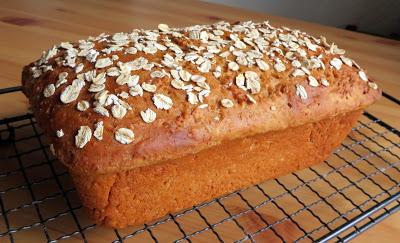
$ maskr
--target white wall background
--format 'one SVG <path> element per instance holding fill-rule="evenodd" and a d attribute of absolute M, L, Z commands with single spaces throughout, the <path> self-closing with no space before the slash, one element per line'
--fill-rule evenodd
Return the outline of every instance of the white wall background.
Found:
<path fill-rule="evenodd" d="M 229 5 L 266 13 L 314 22 L 337 27 L 344 28 L 348 25 L 354 25 L 358 27 L 358 31 L 389 37 L 400 39 L 400 0 L 246 0 L 203 0 L 205 1 Z"/>

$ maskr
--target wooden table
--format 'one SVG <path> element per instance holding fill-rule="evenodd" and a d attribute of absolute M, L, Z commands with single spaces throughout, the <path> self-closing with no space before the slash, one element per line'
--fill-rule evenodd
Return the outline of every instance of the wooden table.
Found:
<path fill-rule="evenodd" d="M 3 0 L 0 4 L 0 78 L 0 88 L 20 85 L 20 75 L 22 67 L 40 56 L 41 52 L 57 42 L 75 40 L 103 32 L 109 33 L 129 30 L 135 28 L 156 28 L 159 22 L 167 23 L 171 26 L 184 26 L 196 24 L 212 23 L 221 20 L 231 21 L 246 20 L 262 21 L 269 19 L 273 25 L 283 25 L 293 28 L 298 28 L 318 36 L 323 35 L 347 50 L 347 54 L 368 70 L 369 76 L 378 82 L 385 92 L 395 97 L 400 98 L 400 42 L 374 36 L 357 33 L 311 23 L 274 16 L 213 4 L 201 2 L 192 2 L 181 0 L 170 1 L 152 0 L 121 0 L 117 1 L 95 0 L 82 1 L 78 0 L 43 0 L 39 1 L 23 0 Z M 396 241 L 400 232 L 400 213 L 390 217 L 370 230 L 358 237 L 356 241 L 377 240 Z M 396 128 L 400 128 L 400 113 L 397 105 L 386 99 L 382 99 L 367 110 Z M 20 94 L 0 95 L 0 118 L 26 113 L 27 109 L 27 100 Z"/>

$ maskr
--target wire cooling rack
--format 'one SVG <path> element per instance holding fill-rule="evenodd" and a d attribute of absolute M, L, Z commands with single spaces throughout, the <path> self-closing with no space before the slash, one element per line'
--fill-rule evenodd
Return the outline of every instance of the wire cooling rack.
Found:
<path fill-rule="evenodd" d="M 400 132 L 369 113 L 364 113 L 361 119 L 340 147 L 323 163 L 264 183 L 231 193 L 175 214 L 171 214 L 159 220 L 140 226 L 118 230 L 114 230 L 95 225 L 87 218 L 66 170 L 51 154 L 45 137 L 31 114 L 0 120 L 0 206 L 1 210 L 0 223 L 0 242 L 18 242 L 22 241 L 39 242 L 199 242 L 223 241 L 227 242 L 326 241 L 330 240 L 346 241 L 351 239 L 400 209 Z M 0 91 L 0 93 L 19 91 L 18 87 Z M 400 102 L 393 97 L 389 97 L 393 101 Z"/>

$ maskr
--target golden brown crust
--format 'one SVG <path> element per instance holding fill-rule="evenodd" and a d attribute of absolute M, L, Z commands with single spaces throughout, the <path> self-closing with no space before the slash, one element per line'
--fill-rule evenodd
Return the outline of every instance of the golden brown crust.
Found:
<path fill-rule="evenodd" d="M 235 190 L 292 172 L 318 163 L 326 158 L 330 154 L 331 150 L 340 144 L 360 115 L 362 111 L 354 111 L 339 116 L 279 131 L 274 131 L 256 135 L 252 137 L 227 141 L 222 144 L 202 151 L 194 155 L 188 155 L 179 159 L 148 166 L 133 169 L 128 171 L 102 175 L 72 173 L 72 177 L 83 202 L 88 210 L 90 215 L 97 223 L 119 228 L 129 225 L 137 225 L 151 221 L 170 213 L 175 212 Z"/>
<path fill-rule="evenodd" d="M 256 65 L 249 67 L 241 65 L 239 71 L 231 71 L 227 64 L 235 59 L 231 56 L 227 58 L 216 57 L 210 71 L 206 73 L 200 72 L 197 65 L 190 62 L 181 63 L 181 67 L 193 74 L 200 74 L 205 77 L 212 93 L 206 98 L 207 109 L 201 109 L 187 102 L 187 94 L 170 86 L 171 77 L 166 76 L 159 78 L 150 78 L 151 71 L 139 70 L 132 73 L 140 77 L 140 83 L 147 82 L 157 86 L 157 93 L 165 94 L 173 100 L 173 107 L 168 110 L 160 110 L 155 107 L 152 100 L 154 94 L 145 91 L 142 97 L 130 97 L 125 101 L 134 108 L 128 111 L 123 119 L 102 116 L 91 109 L 85 112 L 77 111 L 76 106 L 78 101 L 85 100 L 94 101 L 94 94 L 88 91 L 89 84 L 84 85 L 78 99 L 66 104 L 60 102 L 60 95 L 65 89 L 78 76 L 71 67 L 56 64 L 66 60 L 66 50 L 62 48 L 47 61 L 53 70 L 46 71 L 36 78 L 32 76 L 40 60 L 24 68 L 22 79 L 25 94 L 29 99 L 38 122 L 53 143 L 57 156 L 70 170 L 80 173 L 104 174 L 130 170 L 139 167 L 194 154 L 223 142 L 273 131 L 281 130 L 317 121 L 362 108 L 374 102 L 380 95 L 380 90 L 375 87 L 373 82 L 361 80 L 359 67 L 355 63 L 350 66 L 342 64 L 339 71 L 330 64 L 333 59 L 342 56 L 329 49 L 336 49 L 335 45 L 326 48 L 322 38 L 315 52 L 302 45 L 308 57 L 321 56 L 320 60 L 325 68 L 310 69 L 310 74 L 299 77 L 293 77 L 294 67 L 287 62 L 285 71 L 279 72 L 274 68 L 276 61 L 268 52 L 262 59 L 269 65 L 269 70 L 262 70 Z M 235 78 L 246 71 L 254 71 L 259 76 L 261 88 L 259 92 L 252 95 L 258 104 L 252 104 L 246 94 L 250 93 L 235 85 Z M 100 121 L 104 121 L 104 131 L 103 140 L 99 141 L 93 137 L 83 148 L 77 148 L 74 139 L 80 126 L 87 126 L 94 130 L 94 124 Z M 128 54 L 121 51 L 100 55 L 97 59 L 118 55 L 118 61 L 125 62 L 135 60 L 140 57 L 145 57 L 150 62 L 161 63 L 165 54 L 174 52 L 172 50 L 158 52 L 153 55 L 138 51 L 134 54 Z M 115 139 L 115 131 L 122 127 L 129 128 L 136 134 L 133 143 L 123 145 Z M 61 72 L 68 72 L 67 83 L 63 84 L 48 97 L 42 95 L 48 85 L 56 83 Z M 106 76 L 106 90 L 114 94 L 128 90 L 127 85 L 118 85 L 113 77 Z M 177 37 L 170 39 L 186 53 L 191 44 L 201 45 L 200 41 Z M 156 120 L 150 124 L 145 123 L 139 114 L 148 108 L 155 110 L 157 114 Z M 83 58 L 78 57 L 76 62 L 85 64 L 82 73 L 93 69 L 95 64 Z M 222 107 L 220 101 L 225 98 L 230 99 L 235 105 L 231 108 Z M 300 84 L 305 88 L 308 98 L 302 99 L 296 87 Z M 320 82 L 318 87 L 309 86 L 308 76 L 314 77 Z M 106 42 L 95 42 L 94 49 L 100 51 L 106 47 Z M 218 79 L 212 72 L 217 66 L 221 66 L 221 75 Z M 61 128 L 65 136 L 58 138 L 55 134 Z M 329 80 L 329 86 L 322 85 L 322 79 Z M 287 61 L 283 55 L 276 53 L 283 61 Z M 98 72 L 106 71 L 108 68 L 98 68 Z M 227 31 L 222 38 L 230 39 Z M 288 33 L 288 29 L 279 29 L 283 33 Z M 177 31 L 188 35 L 185 29 Z M 163 67 L 168 73 L 172 68 Z M 210 30 L 215 30 L 215 26 L 208 26 Z M 286 47 L 280 46 L 283 51 L 288 51 Z M 231 48 L 228 44 L 222 51 Z M 171 36 L 171 34 L 161 34 L 161 36 Z M 268 25 L 260 23 L 261 28 Z M 153 71 L 162 69 L 154 67 Z"/>

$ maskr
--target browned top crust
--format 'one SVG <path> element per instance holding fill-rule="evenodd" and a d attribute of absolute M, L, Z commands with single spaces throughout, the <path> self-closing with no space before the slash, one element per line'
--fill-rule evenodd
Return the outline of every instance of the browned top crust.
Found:
<path fill-rule="evenodd" d="M 233 24 L 221 22 L 211 25 L 195 26 L 179 29 L 160 24 L 157 30 L 135 30 L 130 33 L 103 34 L 73 43 L 64 42 L 43 53 L 40 59 L 24 68 L 22 79 L 25 94 L 29 99 L 38 122 L 53 143 L 55 153 L 61 162 L 76 172 L 95 173 L 105 173 L 125 170 L 160 162 L 200 151 L 223 141 L 270 131 L 283 129 L 319 120 L 349 111 L 362 108 L 374 102 L 382 93 L 377 86 L 354 61 L 344 56 L 344 52 L 334 44 L 328 44 L 324 37 L 316 38 L 298 30 L 272 27 L 268 22 L 260 23 L 245 22 Z"/>

